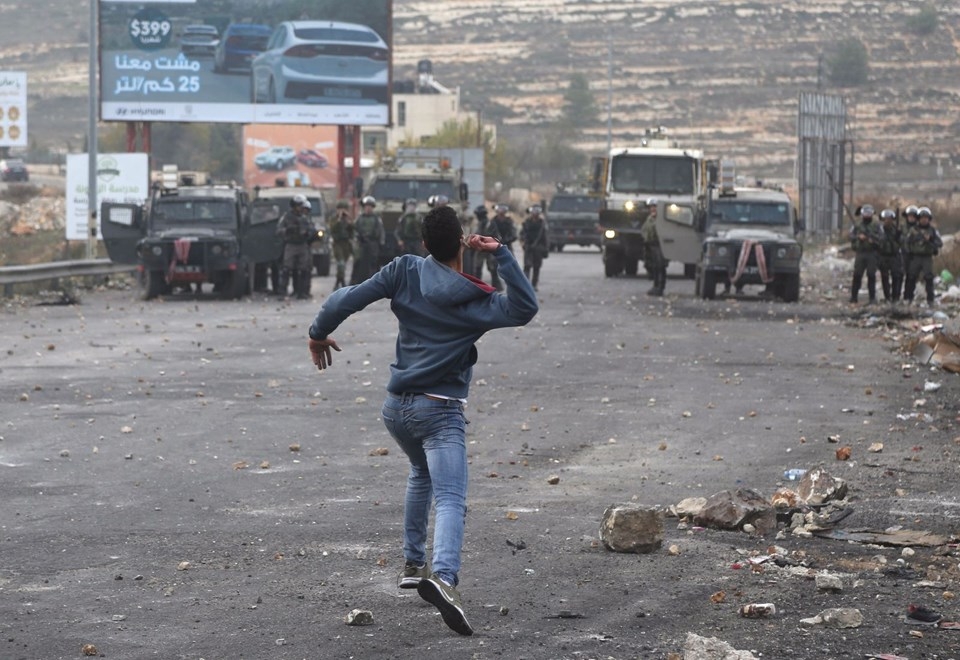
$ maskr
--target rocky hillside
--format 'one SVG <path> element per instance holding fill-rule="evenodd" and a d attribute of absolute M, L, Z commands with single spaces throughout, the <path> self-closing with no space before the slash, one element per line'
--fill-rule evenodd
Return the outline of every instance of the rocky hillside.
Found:
<path fill-rule="evenodd" d="M 954 166 L 960 162 L 960 3 L 935 0 L 939 25 L 927 38 L 919 38 L 907 28 L 925 3 L 902 0 L 514 0 L 394 0 L 396 77 L 413 77 L 417 60 L 432 59 L 436 78 L 450 86 L 460 85 L 466 107 L 499 121 L 504 139 L 520 139 L 559 116 L 563 93 L 574 71 L 588 75 L 600 109 L 606 107 L 608 88 L 612 91 L 611 133 L 614 144 L 632 141 L 648 127 L 662 125 L 684 143 L 701 145 L 709 154 L 734 156 L 747 167 L 790 175 L 795 149 L 798 93 L 817 89 L 847 96 L 853 109 L 851 126 L 858 162 L 875 176 L 911 180 L 937 179 L 936 162 L 940 161 L 945 186 L 959 175 Z M 86 111 L 86 4 L 64 0 L 0 5 L 0 67 L 30 71 L 32 137 L 37 143 L 82 141 Z M 868 48 L 869 76 L 866 85 L 845 89 L 831 87 L 821 63 L 829 60 L 840 44 L 849 39 L 860 39 Z M 607 116 L 602 109 L 594 125 L 571 137 L 590 152 L 603 149 L 607 139 Z M 50 15 L 58 15 L 57 32 L 46 29 Z"/>

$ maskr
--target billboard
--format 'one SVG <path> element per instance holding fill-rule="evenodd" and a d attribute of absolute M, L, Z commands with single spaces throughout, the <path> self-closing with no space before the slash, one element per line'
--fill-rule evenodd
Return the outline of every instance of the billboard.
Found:
<path fill-rule="evenodd" d="M 392 0 L 170 0 L 99 0 L 100 40 L 100 113 L 103 121 L 149 121 L 351 125 L 389 125 L 392 58 Z"/>
<path fill-rule="evenodd" d="M 148 155 L 144 153 L 121 153 L 117 154 L 98 154 L 97 159 L 97 203 L 114 202 L 140 204 L 148 198 L 150 190 Z M 66 196 L 66 240 L 84 240 L 88 239 L 89 187 L 89 154 L 68 154 L 67 159 Z M 101 238 L 98 208 L 97 219 L 97 237 Z"/>
<path fill-rule="evenodd" d="M 249 189 L 274 187 L 278 185 L 314 187 L 324 189 L 336 189 L 338 172 L 337 155 L 338 129 L 332 126 L 264 125 L 249 125 L 244 127 L 243 142 L 244 184 Z"/>
<path fill-rule="evenodd" d="M 0 72 L 0 146 L 4 147 L 13 146 L 24 147 L 28 145 L 27 138 L 27 74 L 23 72 Z"/>

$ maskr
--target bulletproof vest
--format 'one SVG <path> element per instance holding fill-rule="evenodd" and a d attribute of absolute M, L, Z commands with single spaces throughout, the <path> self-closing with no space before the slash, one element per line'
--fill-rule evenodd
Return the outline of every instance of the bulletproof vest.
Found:
<path fill-rule="evenodd" d="M 357 218 L 355 223 L 356 231 L 359 237 L 365 240 L 370 241 L 374 240 L 378 238 L 377 223 L 378 216 L 363 214 Z"/>
<path fill-rule="evenodd" d="M 303 224 L 300 217 L 290 212 L 283 221 L 285 222 L 283 236 L 285 242 L 294 243 L 303 243 L 305 238 Z"/>

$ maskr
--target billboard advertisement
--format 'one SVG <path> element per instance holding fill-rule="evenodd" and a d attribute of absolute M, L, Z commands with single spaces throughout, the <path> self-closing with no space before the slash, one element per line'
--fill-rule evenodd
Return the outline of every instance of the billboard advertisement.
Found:
<path fill-rule="evenodd" d="M 144 153 L 97 154 L 97 203 L 114 202 L 141 204 L 148 198 L 150 190 L 148 155 Z M 89 154 L 68 154 L 67 159 L 66 192 L 66 240 L 84 240 L 88 239 L 89 187 Z M 98 208 L 97 221 L 97 238 L 100 239 L 99 214 Z"/>
<path fill-rule="evenodd" d="M 249 125 L 244 127 L 243 142 L 244 184 L 248 189 L 274 187 L 279 185 L 311 187 L 325 189 L 337 189 L 337 128 L 333 126 L 265 125 Z"/>
<path fill-rule="evenodd" d="M 14 146 L 23 147 L 28 146 L 27 137 L 27 74 L 23 72 L 0 72 L 0 147 Z"/>
<path fill-rule="evenodd" d="M 392 0 L 99 0 L 100 34 L 100 110 L 103 121 L 148 121 L 351 125 L 389 125 L 392 58 Z"/>

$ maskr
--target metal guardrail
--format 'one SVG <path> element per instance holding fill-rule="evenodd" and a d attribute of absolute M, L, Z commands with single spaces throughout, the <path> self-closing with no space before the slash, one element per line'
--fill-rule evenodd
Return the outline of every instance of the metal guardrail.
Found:
<path fill-rule="evenodd" d="M 4 267 L 0 268 L 0 283 L 3 287 L 4 295 L 8 297 L 13 295 L 13 285 L 18 284 L 65 278 L 91 276 L 100 276 L 133 272 L 137 266 L 126 264 L 117 264 L 108 259 L 92 259 L 90 260 L 77 260 Z"/>

